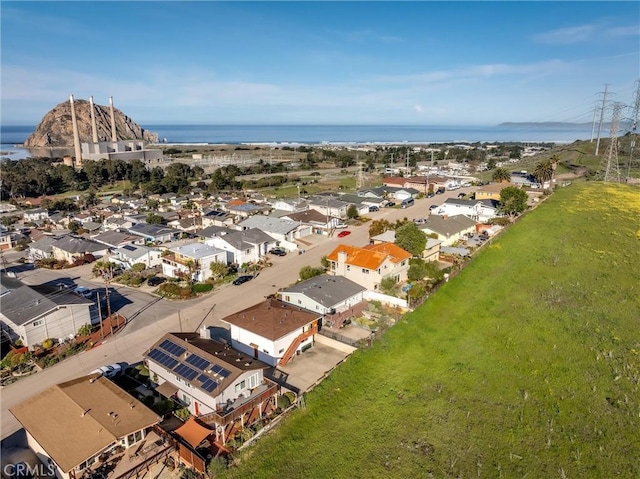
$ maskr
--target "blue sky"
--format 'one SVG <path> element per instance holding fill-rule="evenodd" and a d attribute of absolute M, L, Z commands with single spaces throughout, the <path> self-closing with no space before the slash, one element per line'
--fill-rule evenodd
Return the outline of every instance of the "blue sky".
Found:
<path fill-rule="evenodd" d="M 267 124 L 374 124 L 491 125 L 506 121 L 552 121 L 591 122 L 593 109 L 606 82 L 613 100 L 631 104 L 636 80 L 640 77 L 640 2 L 133 2 L 1 2 L 1 120 L 4 125 L 37 124 L 45 113 L 72 94 L 105 105 L 112 94 L 116 106 L 138 123 Z"/>

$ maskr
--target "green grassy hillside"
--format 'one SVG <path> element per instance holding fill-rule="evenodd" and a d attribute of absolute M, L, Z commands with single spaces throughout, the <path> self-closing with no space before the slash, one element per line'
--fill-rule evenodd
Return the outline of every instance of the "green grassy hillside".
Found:
<path fill-rule="evenodd" d="M 228 477 L 274 478 L 551 477 L 587 478 L 640 477 L 640 190 L 620 185 L 581 182 L 560 190 L 481 252 L 472 264 L 421 307 L 398 324 L 370 349 L 358 352 L 307 397 L 307 409 L 297 411 L 276 430 L 237 457 L 239 465 L 228 471 Z"/>

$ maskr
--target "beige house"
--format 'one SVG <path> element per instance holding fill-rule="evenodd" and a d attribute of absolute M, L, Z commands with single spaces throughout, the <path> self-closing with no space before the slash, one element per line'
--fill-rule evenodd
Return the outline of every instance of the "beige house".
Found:
<path fill-rule="evenodd" d="M 509 183 L 494 183 L 485 185 L 478 188 L 475 193 L 475 200 L 500 200 L 500 194 L 503 189 L 510 186 L 515 186 Z"/>
<path fill-rule="evenodd" d="M 378 291 L 382 280 L 389 277 L 393 278 L 399 283 L 406 282 L 411 254 L 394 244 L 388 243 L 371 244 L 362 248 L 348 245 L 340 245 L 327 256 L 330 263 L 331 274 L 343 276 L 372 291 Z"/>
<path fill-rule="evenodd" d="M 424 224 L 420 225 L 420 229 L 428 235 L 433 234 L 437 235 L 437 239 L 442 241 L 442 246 L 451 246 L 462 239 L 466 234 L 475 232 L 476 228 L 476 221 L 464 215 L 448 216 L 443 216 L 431 215 Z"/>
<path fill-rule="evenodd" d="M 422 253 L 421 258 L 426 261 L 439 261 L 440 247 L 443 241 L 432 238 L 427 238 L 427 240 L 424 251 Z M 395 230 L 389 230 L 370 238 L 372 244 L 376 245 L 383 243 L 395 243 Z"/>
<path fill-rule="evenodd" d="M 160 418 L 143 404 L 106 378 L 93 376 L 82 377 L 56 385 L 24 401 L 10 410 L 26 431 L 28 445 L 36 454 L 42 463 L 50 469 L 60 479 L 79 479 L 95 464 L 103 461 L 105 457 L 141 444 L 151 432 L 152 427 L 158 423 Z"/>

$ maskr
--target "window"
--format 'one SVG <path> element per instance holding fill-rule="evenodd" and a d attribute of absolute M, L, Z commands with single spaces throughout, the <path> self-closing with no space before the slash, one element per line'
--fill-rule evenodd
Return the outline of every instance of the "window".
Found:
<path fill-rule="evenodd" d="M 254 374 L 248 378 L 248 386 L 251 390 L 252 389 L 258 386 L 259 381 L 258 376 L 258 374 Z"/>
<path fill-rule="evenodd" d="M 401 264 L 401 266 L 405 266 L 406 265 L 406 261 L 402 261 Z"/>
<path fill-rule="evenodd" d="M 350 265 L 347 265 L 346 270 L 349 271 L 350 271 Z"/>
<path fill-rule="evenodd" d="M 244 380 L 235 385 L 235 390 L 236 392 L 240 392 L 241 390 L 245 388 L 245 384 L 246 384 Z"/>
<path fill-rule="evenodd" d="M 298 303 L 298 304 L 302 304 L 302 302 L 299 298 Z"/>
<path fill-rule="evenodd" d="M 362 273 L 365 274 L 369 274 L 369 270 L 364 268 L 362 268 Z"/>
<path fill-rule="evenodd" d="M 288 295 L 285 296 L 285 301 L 289 302 L 290 300 L 290 296 Z"/>
<path fill-rule="evenodd" d="M 278 354 L 280 354 L 284 353 L 285 349 L 283 348 L 279 350 Z"/>
<path fill-rule="evenodd" d="M 32 323 L 32 327 L 36 327 L 41 325 L 44 324 L 44 320 L 42 319 L 38 320 L 37 320 Z"/>

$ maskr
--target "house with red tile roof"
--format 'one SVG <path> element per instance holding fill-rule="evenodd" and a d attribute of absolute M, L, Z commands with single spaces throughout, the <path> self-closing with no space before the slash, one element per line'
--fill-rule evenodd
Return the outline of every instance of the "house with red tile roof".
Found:
<path fill-rule="evenodd" d="M 381 243 L 359 247 L 344 245 L 338 245 L 327 257 L 330 263 L 330 270 L 332 274 L 341 275 L 363 286 L 372 291 L 378 291 L 382 280 L 389 277 L 393 278 L 399 283 L 406 282 L 409 268 L 409 260 L 413 255 L 392 243 Z"/>

